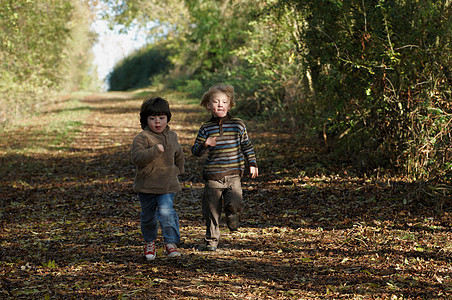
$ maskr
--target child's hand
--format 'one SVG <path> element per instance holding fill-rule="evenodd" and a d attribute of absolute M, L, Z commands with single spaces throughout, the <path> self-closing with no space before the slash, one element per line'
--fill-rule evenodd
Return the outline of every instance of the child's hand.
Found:
<path fill-rule="evenodd" d="M 258 168 L 253 166 L 250 166 L 250 172 L 251 178 L 256 178 L 258 175 Z"/>
<path fill-rule="evenodd" d="M 164 150 L 164 146 L 160 144 L 157 144 L 158 149 L 162 152 L 166 151 Z"/>
<path fill-rule="evenodd" d="M 211 146 L 213 147 L 216 146 L 217 142 L 216 141 L 217 137 L 208 137 L 205 142 L 205 145 L 206 147 Z"/>

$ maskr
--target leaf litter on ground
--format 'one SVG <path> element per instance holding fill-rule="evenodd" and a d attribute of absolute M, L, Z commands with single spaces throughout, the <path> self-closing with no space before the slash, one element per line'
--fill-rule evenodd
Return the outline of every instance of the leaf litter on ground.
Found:
<path fill-rule="evenodd" d="M 354 171 L 350 167 L 332 164 L 323 148 L 307 143 L 290 133 L 271 131 L 254 120 L 245 120 L 259 159 L 261 175 L 255 181 L 244 177 L 243 184 L 246 208 L 241 217 L 241 229 L 231 234 L 222 221 L 222 237 L 218 251 L 211 253 L 202 250 L 204 230 L 201 211 L 202 183 L 201 172 L 203 158 L 194 158 L 189 150 L 200 124 L 208 117 L 203 109 L 176 92 L 162 91 L 172 105 L 173 117 L 170 125 L 178 134 L 186 156 L 186 174 L 181 177 L 183 189 L 176 197 L 176 206 L 180 219 L 182 240 L 180 248 L 183 255 L 177 259 L 169 259 L 164 255 L 162 241 L 159 235 L 157 259 L 150 263 L 142 258 L 143 243 L 139 227 L 140 204 L 132 190 L 134 168 L 130 162 L 130 143 L 139 130 L 139 107 L 143 98 L 135 93 L 101 93 L 80 98 L 80 107 L 86 114 L 73 116 L 67 112 L 78 109 L 60 102 L 43 114 L 35 116 L 26 126 L 5 128 L 0 135 L 0 151 L 2 155 L 0 234 L 0 298 L 61 298 L 200 299 L 447 299 L 452 297 L 452 245 L 450 193 L 444 193 L 443 200 L 424 192 L 429 187 L 394 176 L 367 176 Z M 63 111 L 65 119 L 60 120 L 61 125 L 70 124 L 70 130 L 48 129 L 46 120 L 52 115 L 58 124 L 57 114 Z"/>

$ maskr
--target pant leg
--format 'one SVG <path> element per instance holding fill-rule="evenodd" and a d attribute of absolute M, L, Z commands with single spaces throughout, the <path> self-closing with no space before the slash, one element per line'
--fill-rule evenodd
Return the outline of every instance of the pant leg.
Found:
<path fill-rule="evenodd" d="M 206 228 L 206 232 L 205 241 L 206 245 L 216 247 L 218 244 L 220 236 L 220 226 L 219 228 L 221 214 L 222 210 L 222 186 L 221 182 L 208 180 L 205 184 L 203 199 L 202 204 L 203 216 L 205 220 Z"/>
<path fill-rule="evenodd" d="M 165 243 L 180 243 L 179 219 L 177 213 L 173 207 L 174 197 L 175 193 L 166 194 L 158 195 L 157 200 L 157 219 L 159 220 L 162 231 L 163 238 Z"/>
<path fill-rule="evenodd" d="M 242 192 L 241 179 L 242 178 L 238 175 L 234 176 L 229 176 L 225 177 L 225 184 L 226 188 L 223 192 L 224 202 L 224 211 L 227 216 L 233 214 L 239 214 L 243 209 L 244 205 Z"/>
<path fill-rule="evenodd" d="M 156 196 L 158 195 L 143 193 L 138 193 L 139 198 L 141 207 L 141 211 L 140 215 L 141 219 L 141 231 L 145 242 L 151 242 L 157 239 L 158 225 L 156 216 L 157 202 Z"/>

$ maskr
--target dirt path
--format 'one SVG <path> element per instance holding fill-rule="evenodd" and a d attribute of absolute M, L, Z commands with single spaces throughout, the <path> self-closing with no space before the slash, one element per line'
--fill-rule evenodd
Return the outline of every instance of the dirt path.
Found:
<path fill-rule="evenodd" d="M 36 127 L 39 122 L 45 123 L 45 116 L 29 127 L 2 132 L 0 148 L 2 154 L 0 260 L 0 298 L 99 299 L 337 299 L 450 299 L 452 295 L 452 239 L 450 207 L 446 201 L 437 211 L 427 209 L 420 204 L 404 203 L 413 187 L 401 181 L 392 182 L 348 175 L 344 170 L 334 170 L 324 159 L 319 151 L 302 147 L 300 141 L 294 143 L 287 134 L 273 133 L 249 120 L 248 127 L 259 158 L 261 176 L 256 180 L 245 179 L 243 184 L 247 207 L 242 218 L 242 227 L 238 233 L 230 233 L 224 225 L 219 250 L 213 254 L 198 250 L 204 234 L 200 200 L 203 185 L 200 178 L 202 159 L 196 159 L 188 153 L 197 131 L 206 114 L 201 108 L 186 101 L 174 102 L 180 95 L 172 93 L 165 95 L 172 103 L 173 118 L 169 126 L 178 133 L 187 158 L 187 174 L 183 176 L 183 191 L 177 195 L 176 208 L 179 214 L 183 242 L 180 246 L 183 256 L 178 259 L 165 259 L 160 238 L 158 259 L 147 263 L 142 256 L 142 240 L 139 228 L 139 204 L 132 190 L 133 168 L 130 162 L 130 142 L 139 131 L 138 112 L 142 99 L 129 93 L 104 93 L 83 98 L 83 106 L 92 112 L 80 131 L 74 133 L 74 139 L 48 147 L 46 135 L 40 135 Z M 27 153 L 29 143 L 42 143 L 42 151 Z"/>

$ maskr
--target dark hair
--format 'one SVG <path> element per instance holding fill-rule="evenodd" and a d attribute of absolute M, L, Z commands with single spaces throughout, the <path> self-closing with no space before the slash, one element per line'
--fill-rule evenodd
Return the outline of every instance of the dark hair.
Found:
<path fill-rule="evenodd" d="M 140 123 L 143 130 L 148 124 L 147 119 L 149 116 L 154 116 L 167 115 L 167 121 L 169 122 L 171 118 L 171 112 L 169 107 L 169 103 L 164 99 L 160 97 L 153 97 L 142 102 L 140 112 Z"/>
<path fill-rule="evenodd" d="M 200 105 L 206 108 L 210 102 L 211 97 L 215 94 L 219 92 L 223 93 L 229 98 L 230 102 L 230 107 L 231 109 L 234 105 L 234 89 L 232 85 L 224 84 L 223 85 L 222 83 L 211 86 L 208 91 L 204 93 L 201 101 Z"/>

